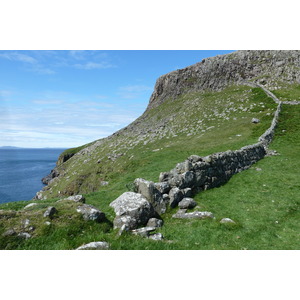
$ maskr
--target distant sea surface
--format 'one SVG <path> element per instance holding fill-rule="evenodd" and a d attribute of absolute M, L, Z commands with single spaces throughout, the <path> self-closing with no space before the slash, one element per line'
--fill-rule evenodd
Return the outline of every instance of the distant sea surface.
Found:
<path fill-rule="evenodd" d="M 49 148 L 45 149 L 28 149 L 16 148 L 14 149 L 0 149 L 0 203 L 25 200 L 31 200 L 39 190 L 41 190 L 45 185 L 40 181 L 44 176 L 48 175 L 54 167 L 59 156 L 65 149 L 53 149 Z"/>

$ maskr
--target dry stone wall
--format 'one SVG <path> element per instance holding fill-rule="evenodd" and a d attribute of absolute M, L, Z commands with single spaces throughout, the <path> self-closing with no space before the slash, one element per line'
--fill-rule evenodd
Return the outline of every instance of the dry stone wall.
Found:
<path fill-rule="evenodd" d="M 189 197 L 201 191 L 220 186 L 228 181 L 233 175 L 251 167 L 255 163 L 264 157 L 267 153 L 267 148 L 274 136 L 275 128 L 278 122 L 279 115 L 281 110 L 281 102 L 269 91 L 257 84 L 253 83 L 247 83 L 252 86 L 261 87 L 278 105 L 277 109 L 274 115 L 271 125 L 264 134 L 260 136 L 257 143 L 243 147 L 241 149 L 233 151 L 231 150 L 224 152 L 217 153 L 203 157 L 195 155 L 190 156 L 186 161 L 177 164 L 176 167 L 168 172 L 162 172 L 159 177 L 159 182 L 156 183 L 139 178 L 134 181 L 136 192 L 142 194 L 153 206 L 156 212 L 160 214 L 165 212 L 168 206 L 173 208 L 177 206 L 180 201 L 185 197 Z"/>

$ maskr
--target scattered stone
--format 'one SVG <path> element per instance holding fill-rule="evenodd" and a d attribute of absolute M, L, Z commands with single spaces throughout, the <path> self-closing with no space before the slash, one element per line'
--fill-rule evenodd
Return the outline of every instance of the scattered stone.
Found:
<path fill-rule="evenodd" d="M 143 237 L 148 237 L 150 232 L 155 231 L 156 229 L 156 227 L 144 227 L 130 231 L 135 235 L 139 235 Z"/>
<path fill-rule="evenodd" d="M 100 186 L 105 186 L 109 184 L 109 182 L 107 181 L 101 181 L 100 184 Z"/>
<path fill-rule="evenodd" d="M 51 206 L 50 207 L 49 206 L 45 212 L 44 212 L 43 216 L 46 217 L 52 218 L 55 213 L 57 213 L 57 209 L 55 207 Z"/>
<path fill-rule="evenodd" d="M 66 198 L 58 200 L 57 202 L 68 201 L 72 201 L 76 202 L 85 203 L 85 197 L 82 195 L 72 195 L 74 196 L 70 196 Z"/>
<path fill-rule="evenodd" d="M 262 169 L 260 168 L 256 168 L 256 171 L 262 171 Z"/>
<path fill-rule="evenodd" d="M 196 211 L 189 213 L 183 213 L 179 211 L 171 217 L 174 217 L 172 218 L 189 219 L 199 219 L 214 218 L 214 215 L 210 212 L 204 212 Z"/>
<path fill-rule="evenodd" d="M 109 249 L 109 244 L 106 242 L 99 241 L 97 242 L 92 242 L 81 246 L 76 249 L 77 250 L 105 250 Z"/>
<path fill-rule="evenodd" d="M 47 221 L 43 224 L 49 225 L 47 226 L 51 225 L 51 222 Z"/>
<path fill-rule="evenodd" d="M 101 222 L 105 220 L 105 215 L 103 212 L 91 205 L 85 204 L 82 205 L 77 207 L 77 212 L 81 213 L 83 217 L 83 219 L 87 221 L 92 220 L 92 221 Z"/>
<path fill-rule="evenodd" d="M 30 220 L 28 219 L 26 219 L 22 221 L 22 226 L 25 228 L 29 226 L 30 222 Z"/>
<path fill-rule="evenodd" d="M 29 233 L 25 232 L 22 232 L 18 234 L 18 237 L 22 238 L 27 239 L 31 238 L 31 235 Z"/>
<path fill-rule="evenodd" d="M 190 209 L 194 208 L 197 204 L 197 203 L 194 199 L 186 197 L 187 198 L 184 198 L 178 203 L 178 207 L 181 209 Z"/>
<path fill-rule="evenodd" d="M 164 239 L 163 235 L 160 233 L 154 233 L 156 234 L 149 235 L 149 237 L 147 238 L 154 240 L 159 241 Z"/>
<path fill-rule="evenodd" d="M 231 223 L 232 224 L 236 224 L 236 222 L 229 218 L 224 218 L 220 220 L 220 223 L 223 224 Z"/>
<path fill-rule="evenodd" d="M 27 209 L 37 205 L 37 203 L 31 203 L 27 205 L 22 209 Z"/>
<path fill-rule="evenodd" d="M 145 226 L 150 227 L 154 227 L 159 228 L 157 227 L 162 227 L 163 223 L 164 222 L 160 219 L 154 218 L 150 218 L 148 221 L 147 225 Z"/>
<path fill-rule="evenodd" d="M 2 236 L 6 237 L 7 236 L 12 236 L 16 235 L 16 233 L 14 229 L 9 229 L 3 233 Z"/>
<path fill-rule="evenodd" d="M 120 196 L 112 202 L 110 204 L 111 207 L 113 207 L 116 214 L 116 217 L 114 221 L 114 228 L 121 228 L 123 224 L 127 224 L 130 229 L 136 229 L 140 225 L 145 225 L 149 219 L 155 216 L 155 212 L 153 207 L 151 203 L 142 195 L 138 193 L 130 192 L 125 192 Z"/>
<path fill-rule="evenodd" d="M 276 150 L 267 149 L 266 157 L 267 155 L 267 157 L 271 156 L 275 156 L 280 155 Z"/>
<path fill-rule="evenodd" d="M 0 210 L 0 220 L 3 219 L 7 220 L 11 218 L 15 217 L 17 212 L 12 210 Z"/>
<path fill-rule="evenodd" d="M 260 120 L 256 118 L 252 118 L 251 122 L 255 124 L 259 123 L 260 121 Z"/>

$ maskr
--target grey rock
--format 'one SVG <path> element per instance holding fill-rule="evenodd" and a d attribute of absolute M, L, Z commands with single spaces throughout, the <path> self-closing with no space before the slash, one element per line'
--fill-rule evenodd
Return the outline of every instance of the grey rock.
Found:
<path fill-rule="evenodd" d="M 82 214 L 84 220 L 88 221 L 90 220 L 98 222 L 101 222 L 105 220 L 105 215 L 103 212 L 91 205 L 85 204 L 82 205 L 77 207 L 77 209 L 76 209 L 78 213 Z"/>
<path fill-rule="evenodd" d="M 236 222 L 229 218 L 224 218 L 220 220 L 220 223 L 223 224 L 231 223 L 232 224 L 236 224 Z"/>
<path fill-rule="evenodd" d="M 105 250 L 109 249 L 109 244 L 107 242 L 99 241 L 97 242 L 92 242 L 81 246 L 76 249 L 77 250 Z"/>
<path fill-rule="evenodd" d="M 205 212 L 207 211 L 202 212 L 198 211 L 193 211 L 195 212 L 188 213 L 184 213 L 178 212 L 172 216 L 173 218 L 188 219 L 201 219 L 214 218 L 214 215 L 210 212 Z"/>
<path fill-rule="evenodd" d="M 156 186 L 157 190 L 159 190 L 161 194 L 165 194 L 169 192 L 171 187 L 170 186 L 168 182 L 158 182 L 160 183 L 155 183 L 155 188 Z"/>
<path fill-rule="evenodd" d="M 183 198 L 184 197 L 183 193 L 179 188 L 175 187 L 171 189 L 169 193 L 170 201 L 170 206 L 173 208 L 175 208 L 178 204 Z"/>
<path fill-rule="evenodd" d="M 158 190 L 153 182 L 141 178 L 137 178 L 134 182 L 137 192 L 144 196 L 152 205 L 155 211 L 159 214 L 164 213 L 166 210 L 166 204 L 164 200 L 163 201 L 162 193 Z"/>
<path fill-rule="evenodd" d="M 260 121 L 260 120 L 256 118 L 252 118 L 251 122 L 255 124 L 259 123 Z"/>
<path fill-rule="evenodd" d="M 72 195 L 74 196 L 70 196 L 66 198 L 62 199 L 56 202 L 65 201 L 72 201 L 76 202 L 85 203 L 85 197 L 82 195 Z"/>
<path fill-rule="evenodd" d="M 127 224 L 130 229 L 134 229 L 141 225 L 145 225 L 151 217 L 155 217 L 155 212 L 153 207 L 151 203 L 142 195 L 138 193 L 130 192 L 125 192 L 120 196 L 112 202 L 111 201 L 110 206 L 115 209 L 116 217 L 114 221 L 114 228 L 121 228 L 123 224 Z"/>
<path fill-rule="evenodd" d="M 22 232 L 18 234 L 18 237 L 22 238 L 27 239 L 31 238 L 31 235 L 29 233 L 25 232 Z"/>
<path fill-rule="evenodd" d="M 3 233 L 2 236 L 6 237 L 7 236 L 13 236 L 17 234 L 14 229 L 9 229 Z"/>
<path fill-rule="evenodd" d="M 27 209 L 33 207 L 37 205 L 37 203 L 31 203 L 27 205 L 22 209 Z"/>
<path fill-rule="evenodd" d="M 57 213 L 57 209 L 55 207 L 51 206 L 50 207 L 49 206 L 45 212 L 44 212 L 43 216 L 46 217 L 52 218 L 55 213 Z"/>
<path fill-rule="evenodd" d="M 184 198 L 178 203 L 178 207 L 182 209 L 190 209 L 194 208 L 197 204 L 197 202 L 193 200 L 195 199 L 190 198 L 186 198 L 188 197 Z"/>
<path fill-rule="evenodd" d="M 100 184 L 100 186 L 105 186 L 109 184 L 109 182 L 107 181 L 101 181 Z"/>
<path fill-rule="evenodd" d="M 49 225 L 47 226 L 51 225 L 51 222 L 47 221 L 43 224 Z"/>
<path fill-rule="evenodd" d="M 131 234 L 138 235 L 144 237 L 148 237 L 150 232 L 155 231 L 156 229 L 156 227 L 150 227 L 146 226 L 148 227 L 144 227 L 136 229 L 131 231 L 133 233 Z"/>
<path fill-rule="evenodd" d="M 25 228 L 29 226 L 30 222 L 30 220 L 28 219 L 24 219 L 26 220 L 22 220 L 22 226 Z"/>
<path fill-rule="evenodd" d="M 154 233 L 156 234 L 149 235 L 149 237 L 147 238 L 154 240 L 159 241 L 164 239 L 164 236 L 160 233 Z"/>
<path fill-rule="evenodd" d="M 164 222 L 160 219 L 154 218 L 150 218 L 148 221 L 147 225 L 145 226 L 150 227 L 154 227 L 159 228 L 157 227 L 162 227 L 163 223 Z"/>

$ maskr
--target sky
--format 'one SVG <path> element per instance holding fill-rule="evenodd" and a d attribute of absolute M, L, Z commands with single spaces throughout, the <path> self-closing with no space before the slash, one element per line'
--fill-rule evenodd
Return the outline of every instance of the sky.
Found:
<path fill-rule="evenodd" d="M 56 51 L 36 50 L 19 51 L 9 50 L 0 50 L 0 146 L 12 146 L 30 148 L 65 148 L 76 147 L 110 135 L 133 121 L 145 111 L 157 78 L 162 75 L 177 69 L 184 68 L 192 64 L 199 62 L 204 58 L 233 52 L 233 50 L 223 51 L 219 50 L 213 51 L 204 50 L 200 51 L 190 50 L 117 50 L 113 51 L 83 50 L 60 50 Z"/>

